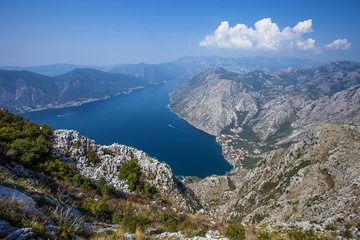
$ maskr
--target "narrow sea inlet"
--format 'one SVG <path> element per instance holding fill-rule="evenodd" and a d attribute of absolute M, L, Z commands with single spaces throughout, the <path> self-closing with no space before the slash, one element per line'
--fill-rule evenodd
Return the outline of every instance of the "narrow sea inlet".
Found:
<path fill-rule="evenodd" d="M 41 124 L 45 122 L 52 127 L 58 129 L 73 129 L 101 144 L 109 145 L 115 142 L 140 149 L 161 161 L 167 162 L 172 168 L 176 175 L 205 177 L 215 174 L 224 174 L 231 169 L 231 165 L 222 157 L 220 145 L 217 144 L 214 137 L 195 128 L 169 110 L 166 105 L 170 103 L 168 94 L 170 90 L 180 83 L 170 82 L 135 90 L 128 94 L 123 94 L 103 100 L 87 103 L 80 106 L 57 109 L 53 109 L 21 114 Z"/>

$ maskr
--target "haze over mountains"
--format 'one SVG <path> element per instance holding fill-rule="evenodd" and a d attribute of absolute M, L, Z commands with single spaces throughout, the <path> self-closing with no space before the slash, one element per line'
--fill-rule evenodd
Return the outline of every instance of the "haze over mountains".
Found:
<path fill-rule="evenodd" d="M 310 66 L 314 63 L 310 61 L 300 59 L 238 58 L 204 57 L 183 57 L 173 62 L 158 64 L 126 64 L 104 67 L 95 67 L 65 64 L 57 64 L 44 66 L 30 67 L 0 67 L 0 80 L 0 106 L 4 107 L 17 112 L 21 112 L 52 108 L 70 106 L 98 99 L 103 99 L 120 93 L 124 93 L 130 91 L 135 88 L 144 87 L 150 84 L 154 84 L 179 79 L 187 80 L 207 69 L 216 66 L 220 66 L 232 71 L 240 73 L 245 73 L 256 69 L 260 69 L 269 72 L 285 67 L 299 67 Z"/>
<path fill-rule="evenodd" d="M 16 66 L 0 66 L 0 69 L 9 70 L 15 70 L 19 71 L 24 70 L 29 71 L 48 76 L 55 76 L 69 72 L 77 68 L 88 68 L 100 70 L 107 72 L 118 73 L 122 73 L 132 75 L 141 75 L 146 76 L 153 71 L 158 71 L 165 75 L 166 74 L 178 76 L 185 74 L 184 77 L 192 76 L 212 67 L 222 67 L 237 72 L 246 72 L 257 69 L 272 72 L 285 67 L 309 67 L 319 63 L 307 59 L 287 58 L 249 57 L 236 58 L 224 57 L 193 57 L 189 56 L 180 58 L 174 61 L 158 64 L 148 64 L 144 63 L 134 64 L 121 64 L 105 66 L 94 66 L 86 65 L 66 64 L 64 63 L 38 66 L 30 66 L 26 67 Z"/>

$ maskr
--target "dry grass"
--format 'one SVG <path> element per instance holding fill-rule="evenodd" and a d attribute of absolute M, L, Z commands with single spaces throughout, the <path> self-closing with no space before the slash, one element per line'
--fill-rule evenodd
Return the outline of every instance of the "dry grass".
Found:
<path fill-rule="evenodd" d="M 137 228 L 135 232 L 135 240 L 145 240 L 146 238 L 146 234 L 138 228 Z"/>

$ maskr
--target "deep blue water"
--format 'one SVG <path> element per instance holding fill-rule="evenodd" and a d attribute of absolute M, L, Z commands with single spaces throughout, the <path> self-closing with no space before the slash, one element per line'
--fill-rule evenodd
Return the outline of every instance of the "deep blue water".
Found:
<path fill-rule="evenodd" d="M 136 90 L 129 94 L 120 95 L 104 100 L 88 103 L 81 106 L 46 110 L 21 114 L 41 124 L 45 122 L 53 128 L 62 129 L 73 129 L 79 131 L 83 135 L 90 137 L 100 144 L 109 145 L 115 142 L 140 149 L 161 161 L 167 162 L 172 168 L 176 175 L 205 177 L 214 174 L 224 174 L 232 168 L 221 155 L 221 147 L 216 142 L 214 137 L 197 129 L 178 117 L 167 108 L 170 101 L 167 93 L 179 83 L 171 82 Z"/>

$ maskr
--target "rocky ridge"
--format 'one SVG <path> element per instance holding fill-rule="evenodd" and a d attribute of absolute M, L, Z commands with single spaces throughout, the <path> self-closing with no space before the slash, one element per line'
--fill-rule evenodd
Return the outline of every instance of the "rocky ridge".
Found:
<path fill-rule="evenodd" d="M 168 164 L 159 162 L 158 160 L 149 156 L 144 152 L 140 150 L 115 143 L 109 146 L 98 145 L 95 141 L 80 135 L 77 131 L 71 130 L 54 130 L 54 147 L 53 151 L 61 157 L 61 161 L 68 163 L 75 163 L 78 171 L 82 176 L 89 178 L 94 181 L 99 180 L 102 176 L 107 182 L 107 183 L 114 186 L 116 191 L 126 193 L 130 192 L 128 184 L 124 180 L 120 180 L 118 176 L 120 172 L 120 168 L 122 164 L 133 159 L 137 159 L 140 170 L 145 180 L 158 190 L 163 197 L 168 200 L 176 206 L 186 211 L 193 212 L 200 210 L 201 206 L 193 192 L 184 186 L 182 182 L 176 178 Z M 86 156 L 86 152 L 90 149 L 100 158 L 98 162 L 91 162 Z M 104 151 L 111 152 L 112 154 L 105 154 Z"/>
<path fill-rule="evenodd" d="M 242 169 L 235 173 L 224 176 L 211 176 L 190 185 L 193 190 L 197 193 L 212 216 L 228 220 L 235 220 L 245 224 L 264 224 L 281 225 L 283 221 L 289 223 L 310 222 L 318 224 L 322 228 L 329 226 L 336 226 L 360 222 L 360 203 L 358 197 L 360 193 L 360 127 L 351 125 L 328 124 L 317 128 L 296 144 L 292 144 L 288 149 L 281 149 L 268 152 L 262 160 L 258 162 L 255 168 L 250 170 Z"/>
<path fill-rule="evenodd" d="M 222 145 L 224 157 L 235 167 L 245 166 L 250 167 L 260 159 L 262 153 L 282 146 L 286 146 L 299 140 L 316 127 L 326 123 L 360 124 L 360 64 L 352 62 L 333 62 L 320 67 L 309 69 L 299 69 L 287 68 L 271 74 L 260 71 L 255 71 L 242 75 L 219 68 L 209 69 L 175 89 L 170 94 L 171 100 L 170 109 L 194 126 L 217 137 L 217 141 Z"/>

